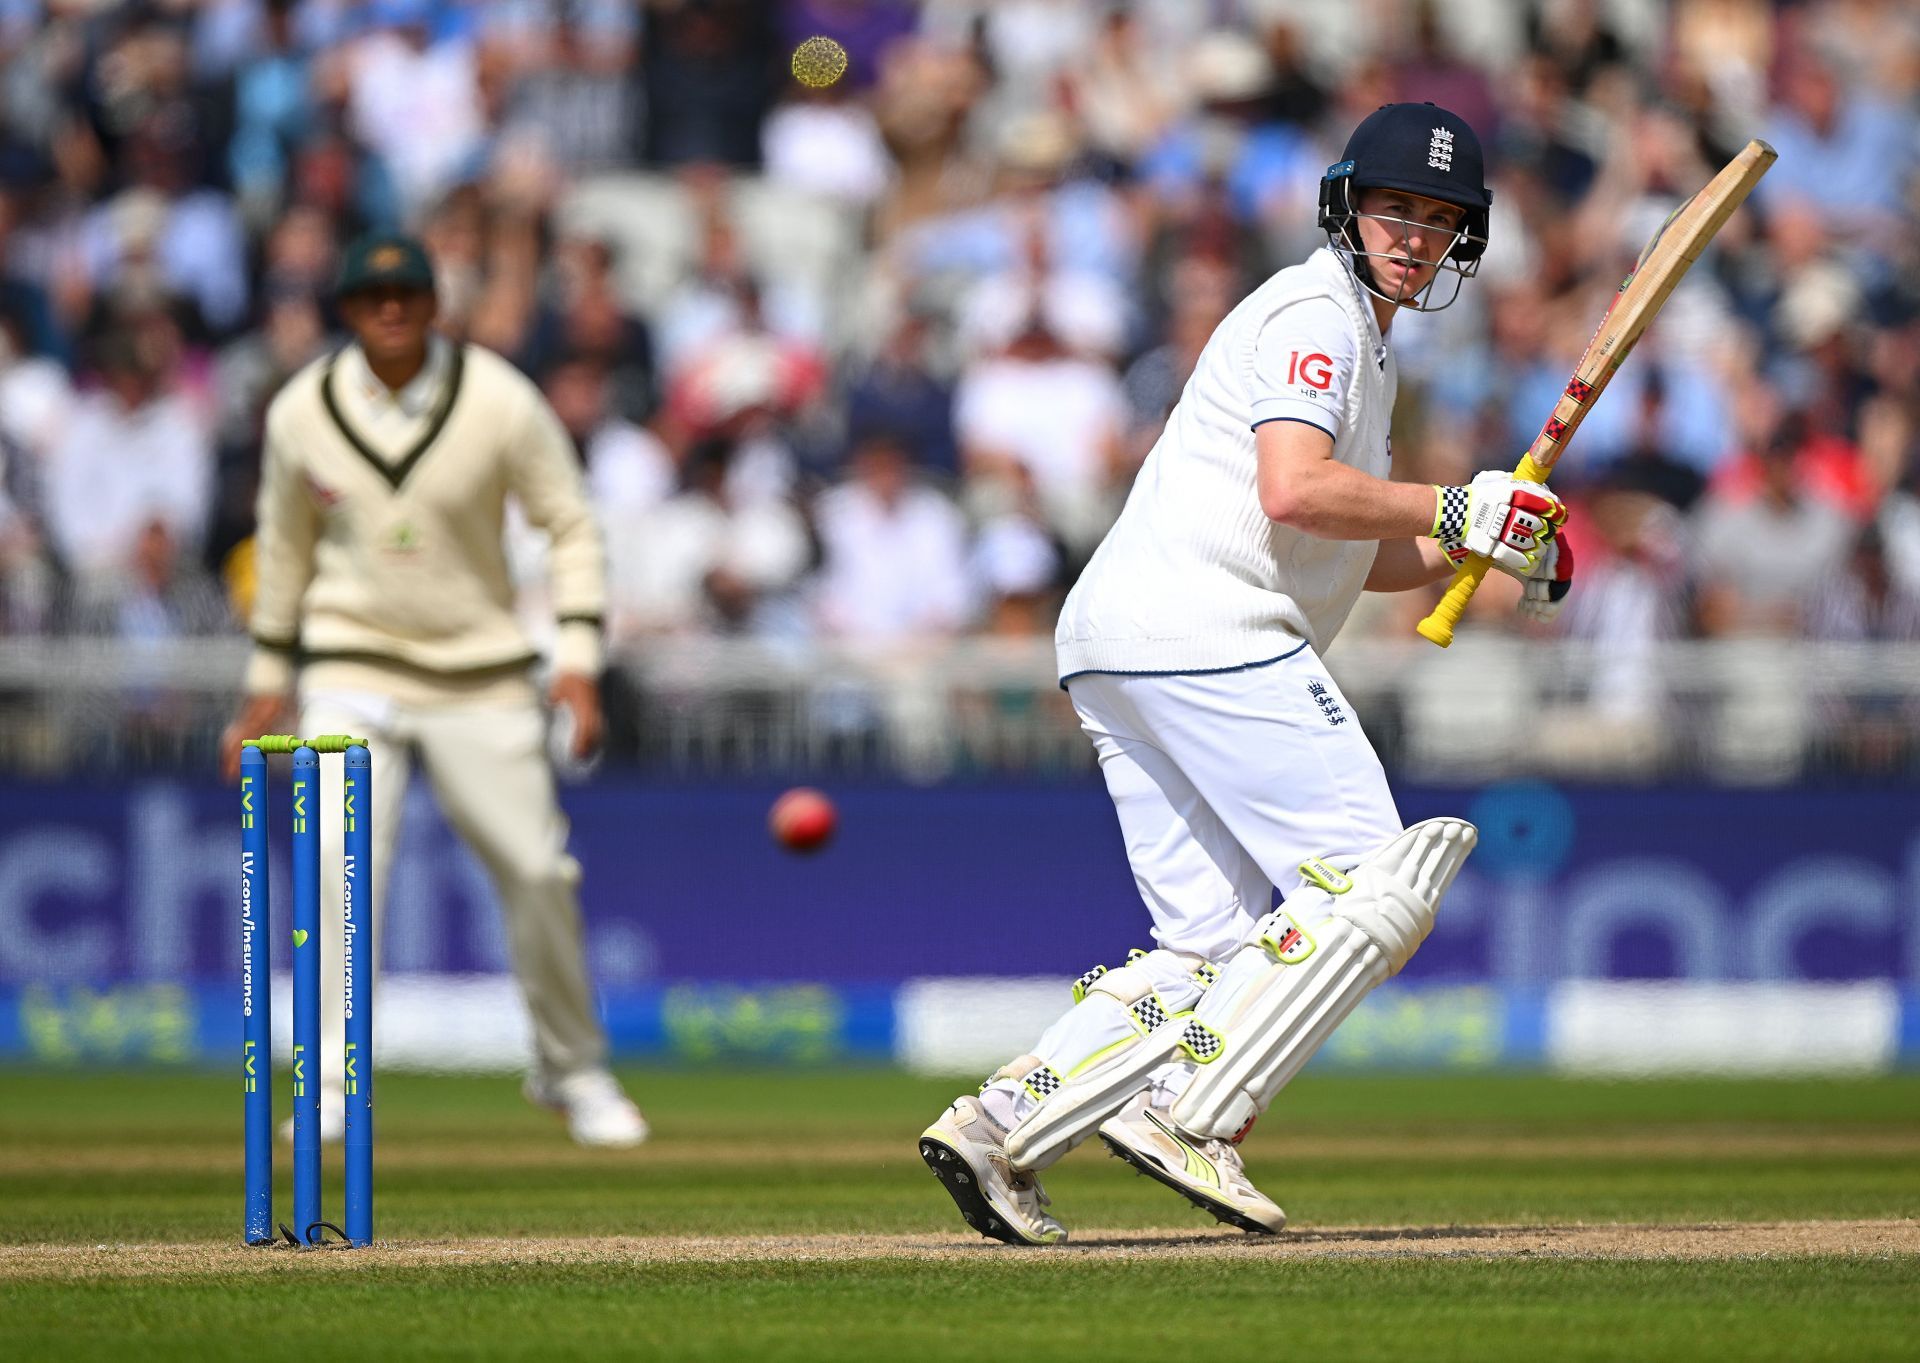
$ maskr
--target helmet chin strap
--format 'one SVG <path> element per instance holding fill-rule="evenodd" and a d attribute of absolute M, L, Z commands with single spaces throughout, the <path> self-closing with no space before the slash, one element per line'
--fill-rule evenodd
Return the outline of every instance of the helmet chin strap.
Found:
<path fill-rule="evenodd" d="M 1370 252 L 1363 249 L 1360 236 L 1360 220 L 1365 217 L 1394 226 L 1403 235 L 1414 225 L 1403 219 L 1377 214 L 1362 214 L 1353 208 L 1349 197 L 1343 219 L 1337 229 L 1329 229 L 1329 243 L 1346 261 L 1356 280 L 1368 293 L 1395 306 L 1423 312 L 1442 311 L 1458 300 L 1463 282 L 1477 273 L 1480 257 L 1464 263 L 1453 256 L 1454 247 L 1468 235 L 1465 224 L 1453 232 L 1427 283 L 1412 293 L 1405 292 L 1405 280 L 1396 290 L 1388 291 L 1376 282 L 1370 262 L 1374 260 L 1405 260 L 1406 256 L 1388 252 Z M 1429 301 L 1443 270 L 1454 275 L 1454 287 L 1443 303 Z"/>
<path fill-rule="evenodd" d="M 1423 312 L 1435 312 L 1444 310 L 1458 300 L 1463 282 L 1472 272 L 1449 260 L 1444 260 L 1434 267 L 1434 274 L 1421 288 L 1410 294 L 1405 292 L 1405 281 L 1394 291 L 1385 290 L 1375 281 L 1370 261 L 1402 259 L 1390 254 L 1359 251 L 1344 243 L 1335 243 L 1335 249 L 1347 262 L 1357 282 L 1370 294 L 1395 306 Z M 1454 288 L 1443 302 L 1433 302 L 1430 297 L 1443 272 L 1453 275 Z"/>

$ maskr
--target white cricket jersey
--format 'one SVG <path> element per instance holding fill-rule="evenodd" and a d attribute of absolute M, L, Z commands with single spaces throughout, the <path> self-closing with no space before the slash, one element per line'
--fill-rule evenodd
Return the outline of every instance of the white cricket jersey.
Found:
<path fill-rule="evenodd" d="M 1368 303 L 1344 258 L 1323 247 L 1301 264 L 1278 272 L 1240 303 L 1213 333 L 1116 521 L 1066 600 L 1055 634 L 1060 677 L 1086 672 L 1187 672 L 1236 667 L 1277 658 L 1304 641 L 1324 651 L 1356 602 L 1375 556 L 1377 541 L 1331 541 L 1277 524 L 1263 513 L 1258 496 L 1255 427 L 1270 420 L 1304 420 L 1334 436 L 1333 459 L 1384 479 L 1390 468 L 1388 429 L 1396 388 L 1395 364 Z"/>

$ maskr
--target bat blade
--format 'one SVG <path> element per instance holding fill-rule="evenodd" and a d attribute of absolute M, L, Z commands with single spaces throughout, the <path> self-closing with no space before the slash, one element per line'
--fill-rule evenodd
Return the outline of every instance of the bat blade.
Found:
<path fill-rule="evenodd" d="M 1671 214 L 1644 249 L 1633 270 L 1623 280 L 1554 409 L 1516 470 L 1517 478 L 1543 483 L 1587 414 L 1658 313 L 1676 285 L 1778 157 L 1773 147 L 1755 138 L 1701 190 Z M 1449 646 L 1456 625 L 1491 563 L 1477 557 L 1459 568 L 1439 605 L 1417 626 L 1419 634 L 1442 647 Z"/>
<path fill-rule="evenodd" d="M 1669 216 L 1646 246 L 1634 268 L 1622 282 L 1565 390 L 1526 456 L 1541 474 L 1551 469 L 1582 420 L 1657 315 L 1670 294 L 1778 156 L 1772 147 L 1756 138 L 1705 187 Z"/>

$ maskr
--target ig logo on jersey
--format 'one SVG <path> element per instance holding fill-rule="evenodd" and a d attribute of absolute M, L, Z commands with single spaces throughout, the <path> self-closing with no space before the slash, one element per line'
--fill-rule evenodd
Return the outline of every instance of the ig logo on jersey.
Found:
<path fill-rule="evenodd" d="M 1316 352 L 1303 355 L 1297 351 L 1291 353 L 1287 379 L 1288 383 L 1301 382 L 1315 391 L 1324 393 L 1330 388 L 1332 377 L 1330 357 L 1323 353 Z"/>

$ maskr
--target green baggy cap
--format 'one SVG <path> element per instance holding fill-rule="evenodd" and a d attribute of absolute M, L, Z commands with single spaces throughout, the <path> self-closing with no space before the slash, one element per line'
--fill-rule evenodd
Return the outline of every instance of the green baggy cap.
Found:
<path fill-rule="evenodd" d="M 432 292 L 434 288 L 433 268 L 424 246 L 415 238 L 401 234 L 377 232 L 359 237 L 347 248 L 335 293 L 337 298 L 377 287 L 400 287 Z"/>

